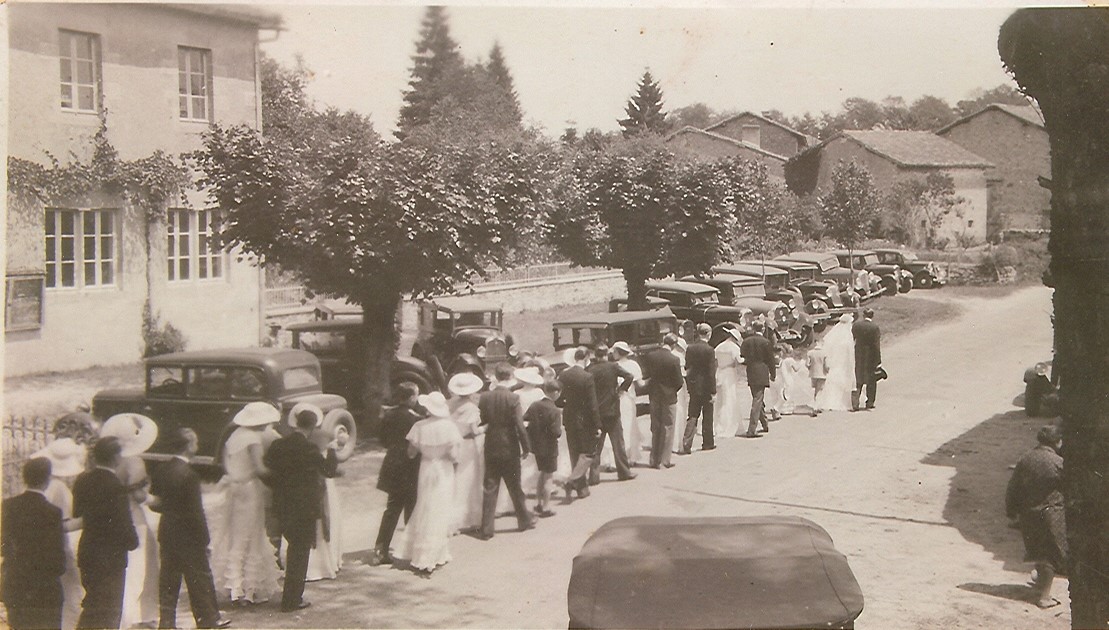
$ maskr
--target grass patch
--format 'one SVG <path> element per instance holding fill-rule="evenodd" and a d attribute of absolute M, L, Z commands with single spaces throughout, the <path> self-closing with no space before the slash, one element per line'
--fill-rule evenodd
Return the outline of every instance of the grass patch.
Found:
<path fill-rule="evenodd" d="M 1043 283 L 1038 279 L 1026 278 L 1014 283 L 1003 285 L 996 284 L 986 285 L 950 285 L 940 290 L 943 295 L 937 297 L 981 298 L 992 299 L 1006 297 L 1018 291 L 1034 286 L 1039 286 Z"/>
<path fill-rule="evenodd" d="M 917 297 L 910 294 L 893 297 L 882 297 L 866 305 L 875 310 L 875 322 L 880 326 L 883 342 L 889 341 L 936 324 L 952 320 L 964 310 L 958 304 L 948 301 L 939 301 L 922 296 Z"/>
<path fill-rule="evenodd" d="M 607 312 L 607 301 L 587 304 L 572 305 L 524 313 L 505 313 L 504 318 L 505 331 L 513 336 L 516 346 L 521 350 L 532 351 L 542 355 L 554 352 L 552 326 L 553 322 L 583 315 Z"/>

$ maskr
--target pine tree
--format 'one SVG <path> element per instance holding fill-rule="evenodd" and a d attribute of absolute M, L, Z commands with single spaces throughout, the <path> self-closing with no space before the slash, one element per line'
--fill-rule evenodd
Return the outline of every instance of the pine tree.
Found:
<path fill-rule="evenodd" d="M 666 113 L 662 111 L 663 101 L 662 93 L 658 84 L 653 78 L 649 70 L 646 70 L 639 83 L 637 93 L 629 99 L 626 109 L 628 117 L 619 121 L 625 137 L 631 137 L 646 132 L 660 134 L 667 132 L 670 126 Z"/>
<path fill-rule="evenodd" d="M 504 91 L 507 96 L 509 116 L 518 123 L 522 123 L 522 114 L 517 93 L 514 88 L 514 82 L 506 64 L 500 44 L 496 42 L 490 52 L 489 59 L 486 69 L 498 86 Z"/>
<path fill-rule="evenodd" d="M 412 128 L 429 123 L 433 107 L 442 96 L 439 85 L 441 79 L 461 70 L 464 64 L 457 44 L 450 35 L 446 10 L 441 6 L 429 6 L 421 27 L 420 38 L 417 43 L 416 52 L 412 59 L 414 63 L 408 89 L 404 95 L 404 103 L 399 114 L 397 137 L 402 140 Z"/>

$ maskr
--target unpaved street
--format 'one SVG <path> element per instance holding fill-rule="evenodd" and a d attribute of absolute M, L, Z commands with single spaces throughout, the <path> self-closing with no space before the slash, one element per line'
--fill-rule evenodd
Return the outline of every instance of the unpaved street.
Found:
<path fill-rule="evenodd" d="M 884 363 L 892 378 L 880 385 L 877 411 L 866 413 L 827 413 L 818 419 L 792 415 L 771 426 L 770 436 L 760 440 L 725 439 L 714 452 L 674 458 L 678 467 L 668 471 L 639 469 L 639 479 L 627 483 L 603 482 L 587 500 L 556 508 L 558 514 L 527 534 L 514 533 L 514 518 L 500 518 L 498 536 L 487 543 L 463 535 L 450 541 L 454 560 L 427 581 L 399 569 L 363 565 L 385 500 L 373 487 L 380 454 L 364 453 L 347 463 L 343 481 L 346 564 L 338 580 L 310 584 L 305 596 L 315 604 L 300 615 L 280 615 L 272 605 L 231 613 L 238 627 L 566 627 L 566 593 L 573 558 L 591 532 L 613 518 L 628 515 L 728 515 L 795 514 L 825 526 L 851 564 L 867 600 L 858 628 L 954 627 L 1069 628 L 1066 580 L 1057 580 L 1054 593 L 1064 604 L 1046 612 L 1021 601 L 1030 566 L 1021 562 L 1022 549 L 1017 532 L 1006 528 L 1002 498 L 1010 464 L 1034 442 L 1034 431 L 1043 421 L 1027 418 L 1014 403 L 1025 367 L 1051 355 L 1050 290 L 1037 286 L 994 300 L 959 299 L 966 312 L 956 320 L 907 336 L 883 348 Z M 946 299 L 941 292 L 918 292 L 897 299 Z M 691 591 L 689 606 L 704 606 Z M 741 608 L 746 602 L 713 602 Z"/>

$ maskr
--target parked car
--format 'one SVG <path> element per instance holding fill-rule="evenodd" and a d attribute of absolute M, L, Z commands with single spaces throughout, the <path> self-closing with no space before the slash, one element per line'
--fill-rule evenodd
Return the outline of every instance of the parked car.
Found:
<path fill-rule="evenodd" d="M 151 357 L 145 361 L 145 388 L 101 390 L 93 398 L 93 413 L 100 421 L 119 413 L 137 413 L 153 418 L 159 429 L 159 438 L 143 458 L 152 461 L 166 461 L 172 457 L 165 440 L 178 427 L 193 428 L 199 439 L 199 449 L 193 463 L 220 468 L 225 440 L 235 428 L 231 420 L 248 402 L 267 401 L 278 407 L 284 419 L 295 404 L 305 402 L 317 405 L 325 414 L 322 430 L 334 437 L 344 435 L 347 441 L 338 453 L 340 459 L 347 459 L 354 452 L 357 429 L 344 397 L 322 392 L 320 361 L 308 351 L 277 348 L 246 348 L 236 349 L 180 352 Z M 282 421 L 276 428 L 287 433 L 288 425 Z"/>
<path fill-rule="evenodd" d="M 694 324 L 706 323 L 713 327 L 728 321 L 746 327 L 752 319 L 751 310 L 746 307 L 722 304 L 719 297 L 720 292 L 716 287 L 694 281 L 684 281 L 667 281 L 647 282 L 646 287 L 648 296 L 666 301 L 672 313 L 680 320 L 686 320 Z"/>
<path fill-rule="evenodd" d="M 1025 371 L 1023 379 L 1025 385 L 1024 404 L 1027 416 L 1039 416 L 1052 417 L 1059 414 L 1058 399 L 1058 378 L 1053 369 L 1053 361 L 1040 362 Z"/>
<path fill-rule="evenodd" d="M 466 297 L 438 297 L 421 301 L 418 306 L 418 329 L 412 352 L 413 356 L 426 362 L 431 370 L 443 369 L 448 376 L 459 372 L 470 371 L 487 381 L 496 365 L 513 362 L 518 354 L 512 336 L 503 332 L 503 315 L 501 307 L 476 298 Z"/>
<path fill-rule="evenodd" d="M 320 361 L 323 392 L 344 396 L 353 414 L 358 415 L 362 408 L 363 375 L 365 371 L 365 346 L 362 331 L 361 316 L 293 323 L 284 328 L 292 334 L 292 348 L 309 351 Z M 422 395 L 434 390 L 441 390 L 445 385 L 442 372 L 433 373 L 425 361 L 411 357 L 397 356 L 392 363 L 390 373 L 390 384 L 392 388 L 406 381 L 416 386 Z"/>
<path fill-rule="evenodd" d="M 828 305 L 818 296 L 826 295 L 833 284 L 824 282 L 817 283 L 809 278 L 814 277 L 816 270 L 815 266 L 798 263 L 785 263 L 797 267 L 785 268 L 757 261 L 741 261 L 730 265 L 714 267 L 714 273 L 745 276 L 762 281 L 765 288 L 765 297 L 770 300 L 782 301 L 793 311 L 802 324 L 823 330 L 823 324 L 828 318 Z M 810 297 L 806 297 L 805 290 L 809 291 Z"/>
<path fill-rule="evenodd" d="M 910 291 L 913 287 L 913 274 L 907 270 L 902 269 L 896 264 L 889 264 L 881 263 L 877 253 L 869 250 L 838 250 L 834 251 L 841 265 L 855 269 L 863 269 L 880 277 L 881 286 L 887 295 L 893 295 Z"/>
<path fill-rule="evenodd" d="M 628 305 L 628 300 L 625 296 L 618 298 L 614 298 L 609 301 L 609 312 L 625 312 L 629 310 Z M 648 295 L 646 299 L 647 310 L 660 310 L 669 306 L 669 302 L 664 299 Z"/>
<path fill-rule="evenodd" d="M 820 271 L 818 279 L 836 282 L 842 292 L 853 292 L 857 294 L 860 302 L 869 300 L 881 294 L 882 290 L 880 278 L 863 270 L 857 269 L 853 271 L 840 265 L 839 260 L 833 253 L 825 252 L 794 252 L 776 257 L 777 260 L 790 260 L 808 263 L 816 265 Z"/>
<path fill-rule="evenodd" d="M 846 557 L 836 549 L 829 532 L 810 520 L 795 516 L 687 517 L 632 516 L 616 519 L 601 526 L 588 539 L 574 560 L 567 592 L 569 628 L 781 629 L 788 628 L 851 628 L 864 607 L 863 595 Z"/>
<path fill-rule="evenodd" d="M 552 323 L 554 355 L 545 357 L 557 372 L 567 366 L 561 355 L 566 349 L 582 346 L 594 348 L 603 343 L 610 347 L 618 341 L 625 341 L 638 356 L 660 347 L 666 334 L 679 332 L 678 320 L 668 307 L 660 310 L 605 313 L 578 316 L 572 319 Z"/>
<path fill-rule="evenodd" d="M 799 307 L 799 302 L 803 305 L 801 294 L 794 288 L 780 289 L 769 293 L 760 277 L 722 272 L 711 276 L 688 276 L 682 279 L 709 285 L 720 290 L 720 301 L 738 307 L 749 309 L 753 316 L 763 315 L 774 320 L 781 336 L 792 344 L 805 345 L 811 341 L 814 330 L 823 329 L 827 319 L 827 315 L 820 316 L 808 314 L 807 308 Z M 739 329 L 746 330 L 750 324 L 747 320 Z M 713 335 L 716 341 L 724 340 L 722 335 Z M 815 309 L 824 309 L 824 304 L 820 303 Z"/>
<path fill-rule="evenodd" d="M 815 264 L 791 260 L 774 260 L 758 261 L 765 266 L 782 269 L 789 273 L 790 282 L 801 294 L 808 313 L 815 315 L 827 313 L 829 317 L 857 305 L 854 301 L 855 294 L 840 292 L 837 281 L 821 280 L 819 268 Z M 818 322 L 817 331 L 822 329 Z"/>
<path fill-rule="evenodd" d="M 941 287 L 947 283 L 947 273 L 933 261 L 924 261 L 919 259 L 916 254 L 910 251 L 894 249 L 879 249 L 875 250 L 880 263 L 896 265 L 912 274 L 914 288 L 930 288 Z"/>

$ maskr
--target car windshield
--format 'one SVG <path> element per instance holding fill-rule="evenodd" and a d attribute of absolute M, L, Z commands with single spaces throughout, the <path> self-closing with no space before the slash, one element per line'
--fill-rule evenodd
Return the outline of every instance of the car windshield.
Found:
<path fill-rule="evenodd" d="M 719 303 L 718 295 L 714 293 L 695 294 L 690 296 L 691 305 L 715 304 Z"/>
<path fill-rule="evenodd" d="M 315 369 L 307 366 L 286 369 L 282 376 L 283 385 L 286 390 L 295 390 L 311 388 L 316 389 L 320 388 L 320 382 L 319 375 Z"/>
<path fill-rule="evenodd" d="M 456 325 L 463 326 L 479 326 L 498 327 L 500 322 L 500 312 L 496 311 L 489 311 L 485 312 L 474 312 L 454 313 Z"/>
<path fill-rule="evenodd" d="M 603 329 L 598 328 L 580 327 L 556 327 L 554 330 L 554 342 L 556 348 L 561 348 L 580 345 L 591 346 L 595 345 L 599 340 L 603 339 Z"/>
<path fill-rule="evenodd" d="M 148 369 L 147 374 L 148 391 L 152 396 L 169 397 L 178 397 L 184 394 L 184 368 L 177 366 L 155 366 Z"/>
<path fill-rule="evenodd" d="M 340 353 L 346 348 L 346 334 L 342 332 L 324 331 L 312 331 L 299 333 L 299 343 L 298 348 L 310 351 L 317 354 Z"/>
<path fill-rule="evenodd" d="M 765 288 L 761 286 L 747 285 L 749 286 L 735 286 L 733 290 L 736 295 L 757 296 L 761 296 L 765 295 Z"/>

